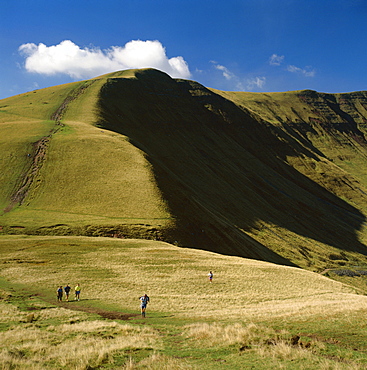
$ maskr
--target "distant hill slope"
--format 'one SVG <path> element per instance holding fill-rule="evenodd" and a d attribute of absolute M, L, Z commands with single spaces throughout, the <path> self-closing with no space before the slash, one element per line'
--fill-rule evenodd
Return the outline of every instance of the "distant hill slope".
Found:
<path fill-rule="evenodd" d="M 222 92 L 207 88 L 193 81 L 176 80 L 157 70 L 148 69 L 117 72 L 94 79 L 32 92 L 0 101 L 1 172 L 0 205 L 4 211 L 0 219 L 3 232 L 131 236 L 162 239 L 180 245 L 318 270 L 353 262 L 364 263 L 367 250 L 365 223 L 367 208 L 366 146 L 367 93 L 323 94 L 312 91 L 264 94 Z"/>

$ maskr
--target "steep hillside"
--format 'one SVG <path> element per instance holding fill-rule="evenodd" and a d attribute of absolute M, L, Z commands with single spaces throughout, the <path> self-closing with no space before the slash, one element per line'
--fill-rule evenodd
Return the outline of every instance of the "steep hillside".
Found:
<path fill-rule="evenodd" d="M 2 181 L 1 198 L 3 227 L 7 230 L 34 233 L 99 235 L 101 233 L 114 234 L 116 230 L 99 231 L 100 225 L 131 224 L 156 222 L 160 224 L 169 222 L 170 216 L 167 212 L 165 204 L 154 182 L 151 166 L 146 160 L 143 153 L 129 143 L 128 138 L 94 127 L 96 101 L 100 88 L 106 81 L 102 78 L 43 90 L 3 100 L 3 104 L 0 129 L 9 131 L 14 137 L 3 135 L 1 141 L 3 160 L 3 166 L 10 174 Z M 30 121 L 27 109 L 33 106 L 39 107 Z M 14 116 L 20 121 L 16 126 L 8 117 Z M 143 230 L 143 234 L 150 234 L 149 230 Z M 21 144 L 15 145 L 18 140 L 22 140 Z M 43 110 L 47 103 L 48 110 Z"/>
<path fill-rule="evenodd" d="M 213 90 L 226 98 L 233 100 L 236 104 L 249 110 L 262 119 L 281 129 L 306 148 L 322 157 L 329 159 L 354 176 L 366 187 L 367 183 L 366 172 L 364 168 L 367 156 L 366 138 L 367 120 L 367 92 L 359 92 L 344 94 L 324 94 L 309 90 L 283 93 L 270 93 L 266 94 L 221 92 Z M 344 193 L 347 189 L 343 187 L 334 186 L 322 180 L 319 173 L 311 168 L 309 172 L 301 165 L 298 169 L 312 177 L 319 176 L 317 181 L 334 191 Z M 293 161 L 292 165 L 297 165 L 297 161 Z"/>
<path fill-rule="evenodd" d="M 318 270 L 350 263 L 365 263 L 366 247 L 365 215 L 367 211 L 366 142 L 364 135 L 367 116 L 367 93 L 330 95 L 307 91 L 268 94 L 230 93 L 208 89 L 193 81 L 175 80 L 160 71 L 148 69 L 117 72 L 87 81 L 39 91 L 0 101 L 0 130 L 10 136 L 1 135 L 2 156 L 1 167 L 3 175 L 0 196 L 3 212 L 0 221 L 4 232 L 60 233 L 69 234 L 131 236 L 159 238 L 180 245 Z M 40 139 L 47 137 L 45 150 L 37 155 Z M 37 106 L 35 118 L 28 111 L 30 103 Z M 47 96 L 48 110 L 41 104 Z M 29 100 L 42 93 L 42 99 Z"/>

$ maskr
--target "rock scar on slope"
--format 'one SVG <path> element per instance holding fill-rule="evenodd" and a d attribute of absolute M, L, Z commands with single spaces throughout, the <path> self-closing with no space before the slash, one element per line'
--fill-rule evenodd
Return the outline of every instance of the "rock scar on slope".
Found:
<path fill-rule="evenodd" d="M 22 175 L 19 181 L 19 186 L 15 190 L 11 196 L 9 205 L 4 210 L 4 212 L 9 212 L 17 205 L 22 205 L 26 198 L 31 187 L 39 173 L 42 167 L 46 157 L 48 147 L 53 136 L 56 133 L 63 127 L 62 118 L 66 111 L 69 103 L 77 98 L 84 92 L 86 88 L 90 86 L 93 81 L 90 81 L 90 84 L 80 86 L 72 90 L 57 109 L 51 116 L 50 119 L 55 122 L 54 126 L 48 134 L 37 141 L 33 143 L 33 152 L 31 155 L 31 162 L 27 170 Z"/>

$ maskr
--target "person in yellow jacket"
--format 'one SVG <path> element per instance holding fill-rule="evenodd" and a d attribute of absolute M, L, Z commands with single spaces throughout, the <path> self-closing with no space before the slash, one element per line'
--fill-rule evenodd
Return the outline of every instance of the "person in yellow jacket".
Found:
<path fill-rule="evenodd" d="M 79 283 L 75 286 L 74 291 L 75 289 L 75 300 L 81 301 L 80 300 L 80 294 L 81 288 Z"/>

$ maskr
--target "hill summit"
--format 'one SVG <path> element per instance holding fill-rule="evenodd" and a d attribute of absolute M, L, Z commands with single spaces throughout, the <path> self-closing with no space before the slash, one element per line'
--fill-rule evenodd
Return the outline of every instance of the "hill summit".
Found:
<path fill-rule="evenodd" d="M 207 88 L 194 81 L 173 79 L 164 73 L 153 69 L 116 72 L 85 81 L 43 89 L 0 100 L 0 206 L 2 211 L 0 221 L 2 233 L 108 236 L 148 238 L 162 240 L 178 245 L 318 270 L 351 262 L 363 263 L 367 252 L 365 221 L 367 209 L 367 143 L 366 139 L 367 115 L 367 92 L 326 94 L 308 90 L 280 93 L 225 92 Z"/>

